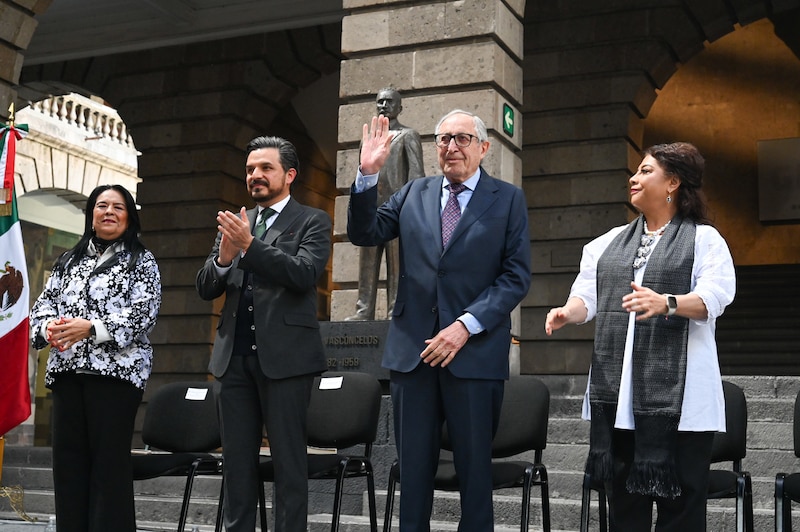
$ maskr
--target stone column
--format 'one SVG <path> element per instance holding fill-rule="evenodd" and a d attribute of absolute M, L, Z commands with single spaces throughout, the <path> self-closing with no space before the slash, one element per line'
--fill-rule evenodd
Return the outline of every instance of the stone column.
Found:
<path fill-rule="evenodd" d="M 403 95 L 403 123 L 419 131 L 422 136 L 426 170 L 428 174 L 440 173 L 432 138 L 437 120 L 451 109 L 460 108 L 478 114 L 487 123 L 491 145 L 483 166 L 491 175 L 521 185 L 521 162 L 518 154 L 521 147 L 522 49 L 524 0 L 509 1 L 491 0 L 464 2 L 459 1 L 409 6 L 406 2 L 381 0 L 344 0 L 344 8 L 351 13 L 342 22 L 342 52 L 348 59 L 342 62 L 340 79 L 339 142 L 341 147 L 337 159 L 337 186 L 344 195 L 337 198 L 334 228 L 333 280 L 341 287 L 332 293 L 331 320 L 336 322 L 353 313 L 357 296 L 358 266 L 358 249 L 346 241 L 346 221 L 347 195 L 358 165 L 358 148 L 363 124 L 374 115 L 376 91 L 392 85 Z M 503 126 L 504 108 L 509 120 L 514 120 L 505 133 Z"/>
<path fill-rule="evenodd" d="M 27 49 L 38 23 L 34 17 L 43 13 L 50 5 L 53 0 L 11 0 L 0 4 L 0 49 L 0 117 L 7 118 L 10 104 L 16 100 L 16 91 L 13 87 L 19 82 L 19 78 L 24 59 L 22 52 Z"/>

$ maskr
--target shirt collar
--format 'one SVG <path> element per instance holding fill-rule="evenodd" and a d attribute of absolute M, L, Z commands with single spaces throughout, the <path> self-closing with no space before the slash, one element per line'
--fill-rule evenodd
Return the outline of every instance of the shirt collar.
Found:
<path fill-rule="evenodd" d="M 285 207 L 288 203 L 292 196 L 287 196 L 287 197 L 269 207 L 274 210 L 276 214 L 280 214 Z M 264 208 L 259 205 L 257 208 L 257 213 L 260 217 L 260 215 Z"/>
<path fill-rule="evenodd" d="M 480 166 L 477 171 L 469 178 L 462 183 L 471 191 L 474 191 L 477 185 L 480 178 L 481 172 Z M 442 189 L 449 185 L 449 181 L 445 178 L 443 178 L 442 183 Z"/>

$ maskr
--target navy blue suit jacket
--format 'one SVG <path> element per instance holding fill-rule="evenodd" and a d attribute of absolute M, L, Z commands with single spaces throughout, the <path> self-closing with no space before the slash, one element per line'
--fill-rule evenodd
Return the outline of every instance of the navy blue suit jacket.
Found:
<path fill-rule="evenodd" d="M 472 336 L 447 367 L 457 378 L 508 379 L 508 355 L 510 344 L 510 313 L 528 292 L 531 279 L 527 208 L 522 190 L 490 176 L 481 169 L 480 180 L 445 250 L 442 246 L 440 204 L 442 176 L 419 178 L 409 182 L 380 207 L 376 205 L 377 186 L 358 194 L 351 190 L 348 214 L 348 235 L 352 243 L 361 246 L 371 246 L 399 237 L 400 247 L 399 287 L 383 357 L 383 367 L 400 372 L 411 372 L 421 361 L 419 355 L 427 345 L 423 342 L 467 312 L 475 316 L 485 328 L 484 332 Z"/>

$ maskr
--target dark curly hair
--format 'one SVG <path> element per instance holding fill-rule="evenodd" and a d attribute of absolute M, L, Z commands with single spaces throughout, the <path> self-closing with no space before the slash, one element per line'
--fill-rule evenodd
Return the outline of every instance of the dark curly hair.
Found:
<path fill-rule="evenodd" d="M 678 213 L 681 217 L 691 219 L 697 223 L 710 224 L 704 193 L 701 189 L 705 162 L 704 158 L 695 146 L 686 142 L 677 142 L 673 143 L 655 145 L 644 150 L 643 156 L 651 155 L 667 174 L 678 177 L 681 183 L 676 192 L 676 198 Z"/>

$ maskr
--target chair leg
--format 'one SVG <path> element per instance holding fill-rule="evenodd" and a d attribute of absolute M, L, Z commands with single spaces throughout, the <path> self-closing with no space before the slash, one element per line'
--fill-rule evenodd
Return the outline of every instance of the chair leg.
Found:
<path fill-rule="evenodd" d="M 390 472 L 387 490 L 386 503 L 385 509 L 383 531 L 386 532 L 391 532 L 393 512 L 395 492 L 396 488 L 396 482 L 391 473 Z M 392 468 L 393 471 L 396 466 L 396 463 Z"/>
<path fill-rule="evenodd" d="M 754 532 L 754 522 L 753 503 L 752 480 L 751 476 L 748 474 L 745 479 L 745 521 L 744 525 L 747 532 Z"/>
<path fill-rule="evenodd" d="M 550 532 L 551 528 L 550 510 L 549 501 L 549 484 L 547 472 L 544 466 L 541 466 L 538 472 L 539 476 L 541 495 L 542 518 L 543 532 Z"/>
<path fill-rule="evenodd" d="M 221 480 L 220 493 L 219 497 L 217 515 L 215 526 L 215 532 L 222 532 L 222 524 L 224 512 L 224 496 L 225 478 L 223 473 Z"/>
<path fill-rule="evenodd" d="M 191 465 L 188 470 L 184 493 L 181 511 L 178 524 L 178 532 L 182 532 L 184 531 L 187 518 L 190 499 L 193 485 L 193 481 L 198 469 L 203 459 L 197 458 Z"/>
<path fill-rule="evenodd" d="M 745 472 L 740 472 L 737 478 L 736 515 L 736 522 L 737 532 L 753 532 L 752 486 L 751 476 Z"/>
<path fill-rule="evenodd" d="M 371 461 L 367 460 L 364 465 L 367 474 L 368 500 L 370 519 L 370 528 L 371 532 L 378 532 L 377 518 L 376 499 L 374 477 L 374 473 Z"/>
<path fill-rule="evenodd" d="M 737 478 L 736 485 L 737 483 L 736 508 L 736 528 L 737 532 L 745 532 L 744 522 L 745 518 L 745 487 L 744 476 L 740 473 Z"/>
<path fill-rule="evenodd" d="M 266 506 L 264 482 L 259 479 L 259 508 L 261 527 L 261 532 L 268 532 L 268 526 Z"/>
<path fill-rule="evenodd" d="M 334 505 L 332 515 L 331 532 L 338 532 L 341 509 L 341 503 L 342 491 L 345 474 L 349 460 L 346 458 L 339 463 L 336 482 L 334 498 Z"/>
<path fill-rule="evenodd" d="M 521 507 L 520 532 L 528 532 L 529 528 L 530 512 L 530 497 L 534 474 L 535 474 L 533 466 L 529 465 L 525 470 L 522 490 Z"/>
<path fill-rule="evenodd" d="M 791 532 L 792 528 L 791 517 L 791 499 L 785 496 L 785 489 L 784 485 L 786 473 L 779 473 L 776 475 L 775 488 L 775 532 Z"/>

